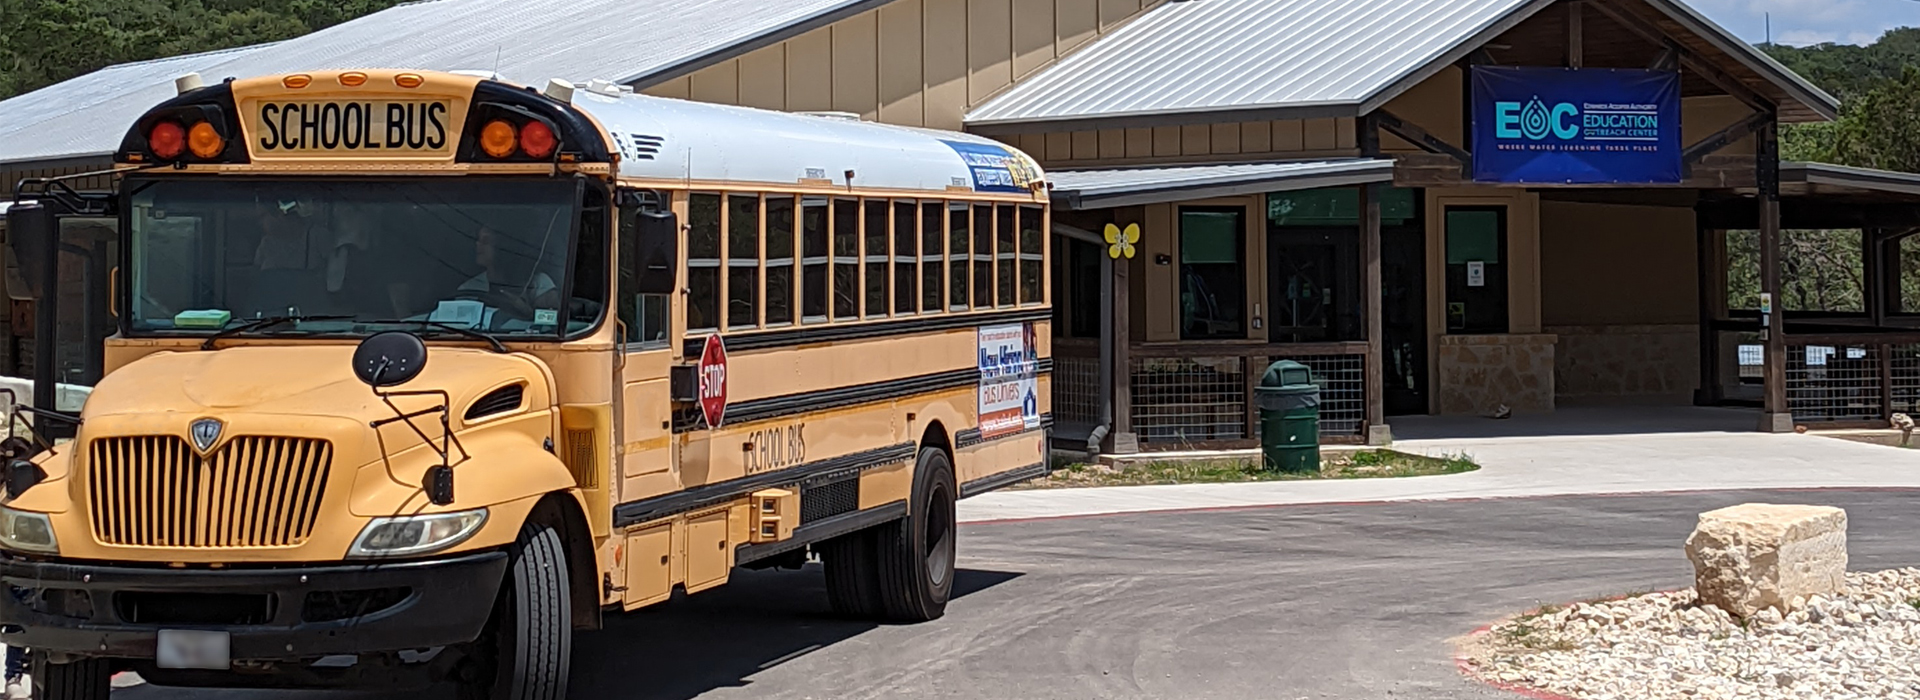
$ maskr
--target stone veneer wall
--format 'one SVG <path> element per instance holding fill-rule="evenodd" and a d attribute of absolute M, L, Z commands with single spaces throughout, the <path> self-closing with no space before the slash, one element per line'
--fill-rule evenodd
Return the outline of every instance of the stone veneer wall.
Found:
<path fill-rule="evenodd" d="M 1516 412 L 1551 412 L 1555 406 L 1555 362 L 1556 336 L 1536 334 L 1532 335 L 1503 335 L 1443 336 L 1439 338 L 1437 382 L 1438 413 L 1442 415 L 1487 415 L 1503 404 Z"/>
<path fill-rule="evenodd" d="M 1695 325 L 1603 325 L 1599 326 L 1556 326 L 1545 329 L 1559 336 L 1555 356 L 1555 388 L 1558 399 L 1570 403 L 1659 403 L 1690 404 L 1699 382 L 1699 327 Z"/>

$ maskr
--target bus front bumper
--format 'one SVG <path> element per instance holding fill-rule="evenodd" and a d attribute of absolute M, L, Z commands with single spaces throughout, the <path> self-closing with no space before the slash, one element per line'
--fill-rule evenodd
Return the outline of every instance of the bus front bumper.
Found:
<path fill-rule="evenodd" d="M 288 660 L 333 655 L 425 649 L 477 640 L 489 619 L 507 565 L 505 552 L 487 552 L 433 560 L 378 564 L 299 568 L 203 570 L 167 569 L 0 559 L 0 643 L 37 650 L 91 657 L 154 659 L 161 630 L 210 630 L 230 633 L 231 660 Z"/>

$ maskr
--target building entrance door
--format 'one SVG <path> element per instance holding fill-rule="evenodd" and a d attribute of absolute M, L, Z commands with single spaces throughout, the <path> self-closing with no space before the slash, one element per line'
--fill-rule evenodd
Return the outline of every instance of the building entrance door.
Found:
<path fill-rule="evenodd" d="M 1389 415 L 1425 414 L 1429 412 L 1428 384 L 1425 232 L 1418 227 L 1395 227 L 1382 231 L 1382 346 L 1384 410 Z"/>

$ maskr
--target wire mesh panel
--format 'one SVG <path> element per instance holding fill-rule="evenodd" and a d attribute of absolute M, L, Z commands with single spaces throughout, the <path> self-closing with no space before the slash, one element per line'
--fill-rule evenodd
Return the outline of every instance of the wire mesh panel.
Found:
<path fill-rule="evenodd" d="M 1248 377 L 1242 357 L 1195 357 L 1191 358 L 1133 358 L 1131 370 L 1133 427 L 1142 443 L 1189 443 L 1246 439 Z"/>
<path fill-rule="evenodd" d="M 1099 390 L 1098 376 L 1099 362 L 1098 358 L 1075 357 L 1055 355 L 1055 361 L 1052 388 L 1053 392 L 1052 410 L 1058 422 L 1095 424 L 1103 422 L 1098 404 Z"/>
<path fill-rule="evenodd" d="M 1790 345 L 1785 353 L 1786 369 L 1786 391 L 1789 408 L 1796 422 L 1809 423 L 1851 421 L 1875 421 L 1883 418 L 1883 401 L 1878 347 L 1857 345 Z"/>
<path fill-rule="evenodd" d="M 1362 434 L 1366 413 L 1365 390 L 1365 355 L 1335 355 L 1294 357 L 1278 356 L 1268 358 L 1269 362 L 1292 360 L 1306 365 L 1310 368 L 1314 382 L 1321 388 L 1320 420 L 1319 429 L 1322 436 L 1349 436 Z M 1264 365 L 1256 369 L 1260 372 L 1266 371 Z"/>
<path fill-rule="evenodd" d="M 1920 344 L 1891 345 L 1888 359 L 1890 366 L 1890 378 L 1889 387 L 1891 391 L 1890 406 L 1892 412 L 1906 413 L 1911 415 L 1920 414 Z"/>

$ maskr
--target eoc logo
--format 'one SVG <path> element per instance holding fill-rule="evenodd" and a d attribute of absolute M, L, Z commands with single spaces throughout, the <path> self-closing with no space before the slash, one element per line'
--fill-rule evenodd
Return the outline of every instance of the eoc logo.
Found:
<path fill-rule="evenodd" d="M 447 146 L 450 105 L 447 101 L 345 102 L 264 102 L 257 111 L 256 146 L 263 152 L 374 151 L 439 151 Z"/>
<path fill-rule="evenodd" d="M 1601 141 L 1659 141 L 1661 124 L 1659 105 L 1647 104 L 1586 103 L 1578 104 L 1563 102 L 1549 106 L 1538 96 L 1525 103 L 1506 101 L 1494 103 L 1496 136 L 1500 139 L 1542 141 L 1552 138 L 1562 141 L 1586 140 Z"/>

